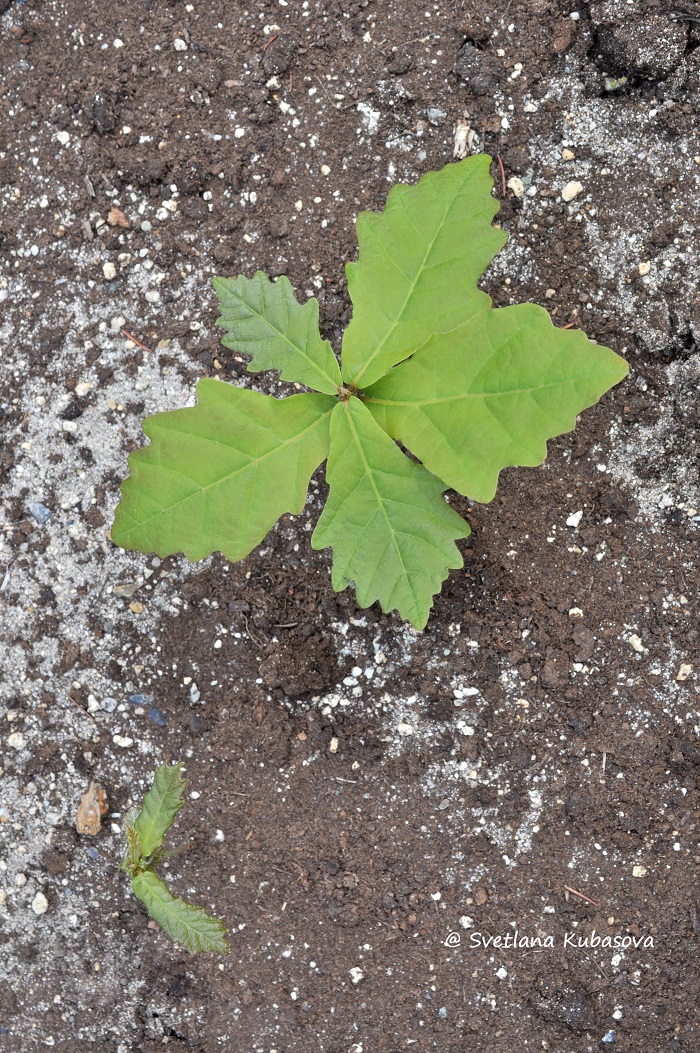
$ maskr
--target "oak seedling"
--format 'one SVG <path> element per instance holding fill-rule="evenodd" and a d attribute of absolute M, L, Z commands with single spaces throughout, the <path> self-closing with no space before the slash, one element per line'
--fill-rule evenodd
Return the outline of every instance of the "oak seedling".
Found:
<path fill-rule="evenodd" d="M 140 811 L 133 809 L 125 817 L 127 848 L 121 863 L 122 870 L 129 875 L 132 891 L 145 906 L 150 917 L 160 925 L 171 940 L 184 946 L 192 952 L 209 951 L 224 954 L 229 953 L 226 928 L 220 920 L 206 913 L 203 908 L 189 903 L 172 894 L 155 869 L 166 856 L 163 846 L 164 837 L 182 806 L 187 782 L 182 776 L 182 766 L 179 762 L 172 765 L 165 763 L 155 771 L 153 783 L 144 800 Z"/>
<path fill-rule="evenodd" d="M 236 562 L 258 546 L 282 514 L 302 512 L 312 474 L 325 459 L 329 496 L 311 539 L 313 549 L 333 549 L 332 582 L 337 591 L 354 582 L 360 607 L 379 601 L 385 613 L 395 609 L 418 629 L 425 627 L 433 599 L 451 570 L 464 565 L 456 542 L 470 535 L 470 527 L 443 498 L 447 488 L 481 503 L 493 499 L 500 471 L 509 465 L 537 466 L 546 458 L 547 440 L 575 428 L 576 416 L 626 376 L 627 364 L 612 351 L 589 340 L 581 331 L 555 329 L 545 309 L 530 303 L 497 309 L 476 283 L 508 236 L 492 222 L 499 205 L 491 194 L 490 156 L 477 155 L 423 176 L 415 186 L 398 185 L 391 189 L 383 213 L 362 212 L 357 219 L 359 258 L 345 268 L 354 314 L 343 336 L 340 363 L 319 332 L 317 300 L 299 303 L 286 276 L 273 283 L 260 270 L 251 278 L 215 278 L 225 345 L 249 356 L 248 371 L 279 370 L 280 378 L 312 390 L 280 399 L 208 378 L 199 382 L 197 406 L 153 415 L 143 425 L 151 444 L 133 454 L 111 535 L 117 545 L 165 556 L 179 552 L 195 562 L 216 551 Z"/>

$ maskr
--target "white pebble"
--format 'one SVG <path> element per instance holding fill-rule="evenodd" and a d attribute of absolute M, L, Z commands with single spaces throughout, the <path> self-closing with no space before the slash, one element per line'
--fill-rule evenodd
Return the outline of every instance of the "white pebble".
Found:
<path fill-rule="evenodd" d="M 175 51 L 183 52 L 187 50 L 187 44 L 184 39 L 178 37 L 174 39 L 173 44 Z"/>
<path fill-rule="evenodd" d="M 46 896 L 41 892 L 37 892 L 32 901 L 31 908 L 34 913 L 39 916 L 46 913 L 49 905 Z"/>
<path fill-rule="evenodd" d="M 561 193 L 562 199 L 566 202 L 570 202 L 575 198 L 583 191 L 583 187 L 581 183 L 577 181 L 571 181 L 564 187 Z"/>
<path fill-rule="evenodd" d="M 512 176 L 508 181 L 507 186 L 513 193 L 516 198 L 522 198 L 525 193 L 525 186 L 521 179 L 516 176 Z"/>
<path fill-rule="evenodd" d="M 358 967 L 354 967 L 349 970 L 350 976 L 353 984 L 358 984 L 364 977 L 364 972 Z"/>
<path fill-rule="evenodd" d="M 69 434 L 76 434 L 78 430 L 78 426 L 76 422 L 71 420 L 65 420 L 62 424 L 63 431 Z"/>
<path fill-rule="evenodd" d="M 503 966 L 497 970 L 496 975 L 499 979 L 504 980 L 508 975 L 507 971 Z"/>
<path fill-rule="evenodd" d="M 646 867 L 642 865 L 634 865 L 632 869 L 632 875 L 635 877 L 645 877 L 648 871 Z"/>
<path fill-rule="evenodd" d="M 56 137 L 58 141 L 61 145 L 67 145 L 70 141 L 70 134 L 66 131 L 59 131 Z"/>
<path fill-rule="evenodd" d="M 110 280 L 115 278 L 117 273 L 115 265 L 111 262 L 108 261 L 103 264 L 103 274 L 106 280 Z"/>
<path fill-rule="evenodd" d="M 160 292 L 155 289 L 148 289 L 145 294 L 145 299 L 150 303 L 157 303 L 160 299 Z"/>
<path fill-rule="evenodd" d="M 397 729 L 400 735 L 409 736 L 414 734 L 414 730 L 413 726 L 407 723 L 401 723 L 399 724 Z"/>
<path fill-rule="evenodd" d="M 15 749 L 23 749 L 26 744 L 26 739 L 24 735 L 19 732 L 15 732 L 8 737 L 7 742 L 8 745 Z"/>
<path fill-rule="evenodd" d="M 92 384 L 89 382 L 82 382 L 77 384 L 75 388 L 75 394 L 80 398 L 84 397 L 92 388 Z"/>
<path fill-rule="evenodd" d="M 333 754 L 337 753 L 339 746 L 339 740 L 337 736 L 333 736 L 330 741 L 329 747 L 329 751 Z"/>
<path fill-rule="evenodd" d="M 643 644 L 640 638 L 637 634 L 631 634 L 628 641 L 633 650 L 638 653 L 643 653 L 645 649 Z"/>
<path fill-rule="evenodd" d="M 648 275 L 651 269 L 651 265 L 650 261 L 642 261 L 638 266 L 639 275 L 643 276 Z"/>
<path fill-rule="evenodd" d="M 117 49 L 120 49 L 124 47 L 124 43 L 121 39 L 117 38 L 113 41 L 113 47 Z"/>
<path fill-rule="evenodd" d="M 690 663 L 681 663 L 678 672 L 676 676 L 676 680 L 680 682 L 684 681 L 688 679 L 692 673 L 693 669 L 693 665 Z"/>
<path fill-rule="evenodd" d="M 568 516 L 566 521 L 566 525 L 573 528 L 578 528 L 582 519 L 583 515 L 583 510 L 580 510 Z"/>
<path fill-rule="evenodd" d="M 133 744 L 133 739 L 127 736 L 115 735 L 113 737 L 113 742 L 118 746 L 122 748 L 130 748 Z"/>

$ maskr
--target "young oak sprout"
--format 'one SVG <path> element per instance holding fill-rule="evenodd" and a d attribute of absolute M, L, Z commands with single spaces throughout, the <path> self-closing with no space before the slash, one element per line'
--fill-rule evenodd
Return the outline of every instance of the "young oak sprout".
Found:
<path fill-rule="evenodd" d="M 165 835 L 184 803 L 183 797 L 188 782 L 182 776 L 182 766 L 179 762 L 172 765 L 165 763 L 156 770 L 153 783 L 145 798 L 140 812 L 133 809 L 125 816 L 127 848 L 121 863 L 122 869 L 129 875 L 132 891 L 144 904 L 151 918 L 158 923 L 172 940 L 188 948 L 191 952 L 208 951 L 224 954 L 229 952 L 226 929 L 220 920 L 207 914 L 201 907 L 191 904 L 172 894 L 165 883 L 155 872 L 155 868 L 166 855 L 162 846 Z"/>
<path fill-rule="evenodd" d="M 627 364 L 611 350 L 593 343 L 580 331 L 555 329 L 545 309 L 530 303 L 496 309 L 476 282 L 508 237 L 491 223 L 499 207 L 491 192 L 490 156 L 477 155 L 423 176 L 415 186 L 394 186 L 381 213 L 362 212 L 357 219 L 359 258 L 345 268 L 354 313 L 343 337 L 340 364 L 319 331 L 317 300 L 299 304 L 286 276 L 273 283 L 263 274 L 215 279 L 224 345 L 249 356 L 248 371 L 278 370 L 281 378 L 312 390 L 281 399 L 209 379 L 199 381 L 196 407 L 156 414 L 143 424 L 151 445 L 129 456 L 131 474 L 124 484 L 111 535 L 117 545 L 165 556 L 179 551 L 196 561 L 217 550 L 236 562 L 259 544 L 282 514 L 302 512 L 311 475 L 325 459 L 329 496 L 311 540 L 313 549 L 333 548 L 332 583 L 340 591 L 353 581 L 361 608 L 378 600 L 385 613 L 395 609 L 418 629 L 425 627 L 433 599 L 450 571 L 464 564 L 455 541 L 469 536 L 470 527 L 443 499 L 447 487 L 481 503 L 493 499 L 500 471 L 510 465 L 537 466 L 546 458 L 547 440 L 575 428 L 576 416 L 626 376 Z M 421 463 L 406 457 L 398 441 Z"/>

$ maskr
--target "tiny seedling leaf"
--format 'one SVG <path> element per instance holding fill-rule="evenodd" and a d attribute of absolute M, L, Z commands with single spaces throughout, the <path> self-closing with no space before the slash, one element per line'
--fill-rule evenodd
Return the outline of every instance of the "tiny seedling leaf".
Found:
<path fill-rule="evenodd" d="M 366 607 L 378 599 L 385 611 L 395 609 L 418 628 L 425 626 L 434 594 L 438 592 L 449 570 L 464 565 L 454 541 L 471 533 L 467 524 L 442 498 L 443 483 L 401 452 L 374 420 L 361 400 L 354 397 L 336 407 L 331 421 L 331 447 L 326 473 L 331 492 L 312 538 L 312 548 L 333 547 L 333 587 L 340 591 L 354 580 L 359 606 Z"/>
<path fill-rule="evenodd" d="M 147 858 L 161 848 L 164 837 L 184 803 L 183 797 L 188 781 L 182 777 L 182 766 L 179 762 L 172 765 L 164 764 L 156 769 L 152 785 L 144 799 L 142 807 L 134 822 L 133 827 L 137 835 L 142 855 Z"/>
<path fill-rule="evenodd" d="M 281 400 L 209 379 L 198 382 L 198 404 L 191 408 L 156 414 L 143 425 L 152 444 L 129 456 L 131 474 L 122 487 L 123 497 L 116 514 L 111 536 L 117 545 L 155 552 L 162 557 L 180 551 L 193 561 L 219 550 L 232 561 L 242 560 L 261 541 L 284 512 L 299 513 L 304 507 L 310 476 L 327 455 L 330 415 L 337 401 L 325 395 L 306 393 Z"/>
<path fill-rule="evenodd" d="M 583 333 L 555 329 L 544 309 L 530 304 L 495 309 L 476 283 L 507 237 L 492 221 L 499 205 L 492 195 L 491 158 L 481 154 L 424 175 L 414 187 L 394 186 L 381 214 L 361 212 L 357 221 L 359 257 L 346 268 L 353 315 L 342 341 L 341 367 L 319 332 L 317 301 L 299 304 L 286 277 L 272 284 L 261 271 L 251 278 L 215 279 L 226 345 L 250 356 L 249 371 L 278 370 L 282 378 L 317 390 L 280 400 L 209 380 L 200 381 L 196 408 L 154 415 L 143 427 L 152 445 L 130 456 L 131 475 L 124 485 L 111 536 L 117 544 L 164 556 L 179 551 L 195 561 L 218 549 L 234 562 L 249 554 L 284 512 L 301 512 L 311 474 L 326 457 L 330 495 L 312 538 L 313 548 L 333 547 L 333 585 L 340 590 L 353 580 L 362 607 L 378 600 L 386 613 L 395 608 L 418 628 L 424 627 L 432 600 L 450 570 L 463 564 L 455 543 L 471 531 L 441 496 L 446 486 L 483 503 L 493 499 L 500 470 L 511 465 L 535 466 L 545 458 L 547 440 L 575 427 L 576 416 L 626 375 L 628 365 L 612 351 L 588 340 Z M 417 465 L 399 449 L 398 442 L 423 463 Z"/>
<path fill-rule="evenodd" d="M 626 376 L 627 364 L 609 349 L 590 342 L 581 331 L 555 329 L 546 311 L 531 303 L 482 311 L 448 333 L 434 336 L 409 359 L 365 391 L 366 404 L 376 421 L 394 438 L 402 442 L 431 471 L 453 489 L 482 503 L 493 499 L 500 470 L 511 465 L 536 466 L 546 459 L 546 440 L 575 428 L 576 414 L 595 403 L 603 393 Z"/>
<path fill-rule="evenodd" d="M 335 395 L 342 383 L 338 363 L 328 341 L 320 338 L 318 323 L 318 301 L 311 297 L 302 307 L 296 299 L 289 280 L 283 275 L 274 284 L 259 270 L 251 280 L 241 276 L 235 279 L 215 278 L 214 285 L 222 309 L 217 323 L 229 332 L 221 341 L 225 346 L 251 356 L 248 371 L 280 370 L 280 379 L 299 383 L 320 392 Z"/>
<path fill-rule="evenodd" d="M 220 920 L 210 915 L 201 907 L 188 903 L 172 894 L 163 880 L 152 871 L 147 869 L 133 876 L 131 882 L 132 891 L 144 904 L 150 917 L 159 924 L 173 941 L 182 945 L 192 952 L 213 952 L 223 954 L 229 953 L 226 928 Z"/>

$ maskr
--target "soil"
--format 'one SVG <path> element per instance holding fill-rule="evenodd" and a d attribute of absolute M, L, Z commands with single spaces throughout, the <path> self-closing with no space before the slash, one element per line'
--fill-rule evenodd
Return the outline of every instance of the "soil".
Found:
<path fill-rule="evenodd" d="M 540 1050 L 700 1051 L 698 869 L 700 729 L 698 605 L 700 257 L 696 214 L 700 188 L 700 23 L 695 8 L 675 13 L 652 1 L 425 3 L 414 0 L 268 0 L 251 7 L 239 2 L 0 2 L 0 410 L 3 416 L 1 582 L 0 1047 L 10 1053 L 43 1047 L 104 1053 L 237 1050 L 259 1053 Z M 303 515 L 282 520 L 261 548 L 235 567 L 215 556 L 196 566 L 116 550 L 107 534 L 129 451 L 140 445 L 145 414 L 193 402 L 195 379 L 207 374 L 276 394 L 286 386 L 246 370 L 242 357 L 219 346 L 211 274 L 287 274 L 301 298 L 318 296 L 323 332 L 337 348 L 351 312 L 342 265 L 355 257 L 354 217 L 360 208 L 381 209 L 389 188 L 452 160 L 454 125 L 463 118 L 477 134 L 472 149 L 489 152 L 508 243 L 483 280 L 496 305 L 532 300 L 628 358 L 631 377 L 583 415 L 576 431 L 553 442 L 543 468 L 507 470 L 490 506 L 453 499 L 474 529 L 423 634 L 331 590 L 328 557 L 308 545 L 326 487 L 320 472 Z M 164 758 L 185 760 L 190 787 L 166 870 L 173 890 L 224 917 L 231 930 L 231 956 L 188 955 L 152 925 L 119 869 L 124 817 Z M 92 781 L 104 789 L 110 809 L 98 834 L 75 831 L 77 806 Z M 567 203 L 561 190 L 572 181 L 583 189 Z"/>

